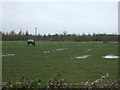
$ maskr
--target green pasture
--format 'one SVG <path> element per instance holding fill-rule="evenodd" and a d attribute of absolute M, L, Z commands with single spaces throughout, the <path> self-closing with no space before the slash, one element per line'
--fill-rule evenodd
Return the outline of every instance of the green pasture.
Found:
<path fill-rule="evenodd" d="M 2 56 L 2 77 L 3 81 L 7 81 L 11 80 L 15 81 L 22 77 L 27 77 L 31 79 L 32 80 L 38 79 L 38 78 L 46 82 L 53 78 L 57 73 L 61 73 L 60 79 L 61 78 L 65 78 L 65 81 L 69 83 L 75 83 L 84 82 L 88 80 L 95 80 L 99 78 L 103 75 L 106 75 L 106 73 L 109 73 L 109 76 L 100 83 L 110 83 L 118 79 L 118 59 L 106 59 L 102 58 L 102 56 L 109 55 L 118 55 L 118 43 L 106 43 L 86 42 L 36 42 L 36 46 L 28 46 L 27 47 L 26 42 L 2 42 L 2 53 L 3 55 L 8 54 L 15 54 L 15 56 Z M 82 56 L 84 55 L 91 55 L 87 58 L 77 59 L 76 56 Z M 57 49 L 64 49 L 62 50 L 55 50 Z"/>

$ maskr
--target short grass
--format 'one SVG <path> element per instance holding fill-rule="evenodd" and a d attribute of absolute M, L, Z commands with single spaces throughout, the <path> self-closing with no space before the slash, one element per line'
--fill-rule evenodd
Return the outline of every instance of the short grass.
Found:
<path fill-rule="evenodd" d="M 102 83 L 110 83 L 118 79 L 118 59 L 105 59 L 100 56 L 102 56 L 111 54 L 116 55 L 118 55 L 118 44 L 116 43 L 106 43 L 80 42 L 38 42 L 37 41 L 36 46 L 26 46 L 26 42 L 3 42 L 2 51 L 3 54 L 15 54 L 15 56 L 6 56 L 2 57 L 2 77 L 3 81 L 11 80 L 15 81 L 19 78 L 24 77 L 29 77 L 32 81 L 32 79 L 36 79 L 40 78 L 42 80 L 47 82 L 48 81 L 55 76 L 58 72 L 62 72 L 61 76 L 59 77 L 64 78 L 65 78 L 65 81 L 69 83 L 78 83 L 87 81 L 88 79 L 91 80 L 95 80 L 103 75 L 106 75 L 106 73 L 109 73 L 109 77 L 102 81 Z M 77 59 L 74 57 L 78 56 L 82 56 L 83 55 L 91 55 L 87 58 L 81 59 Z M 57 51 L 52 51 L 50 50 L 60 49 L 62 48 L 66 48 L 65 50 Z M 44 51 L 51 51 L 48 53 L 44 53 Z M 87 50 L 87 49 L 92 49 L 88 51 Z"/>

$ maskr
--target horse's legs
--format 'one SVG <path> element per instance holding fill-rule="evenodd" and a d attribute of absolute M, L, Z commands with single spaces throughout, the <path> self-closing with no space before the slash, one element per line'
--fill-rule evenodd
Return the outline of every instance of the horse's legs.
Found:
<path fill-rule="evenodd" d="M 30 44 L 28 41 L 27 46 Z"/>
<path fill-rule="evenodd" d="M 32 44 L 35 46 L 35 43 Z"/>
<path fill-rule="evenodd" d="M 33 42 L 29 42 L 28 41 L 27 46 L 31 44 L 35 46 L 35 43 Z"/>

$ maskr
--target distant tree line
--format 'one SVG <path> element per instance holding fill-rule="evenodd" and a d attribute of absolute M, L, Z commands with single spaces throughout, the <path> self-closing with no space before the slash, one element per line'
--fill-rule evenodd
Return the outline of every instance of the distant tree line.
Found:
<path fill-rule="evenodd" d="M 8 32 L 4 33 L 6 32 L 1 32 L 2 34 L 2 41 L 25 41 L 29 39 L 33 39 L 37 41 L 75 41 L 79 42 L 84 41 L 101 41 L 114 42 L 118 41 L 118 36 L 120 35 L 114 34 L 97 34 L 93 33 L 92 35 L 90 34 L 86 34 L 88 35 L 84 34 L 80 35 L 76 34 L 67 34 L 67 32 L 63 32 L 62 34 L 58 34 L 50 35 L 52 34 L 45 35 L 47 34 L 41 35 L 40 34 L 36 35 L 29 34 L 29 33 L 27 30 L 24 34 L 22 31 L 19 31 L 19 33 L 15 33 L 14 29 L 13 31 Z"/>

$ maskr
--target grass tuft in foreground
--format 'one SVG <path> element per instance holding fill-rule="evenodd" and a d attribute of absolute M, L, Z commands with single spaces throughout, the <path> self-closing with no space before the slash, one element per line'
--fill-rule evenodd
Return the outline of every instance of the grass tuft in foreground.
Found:
<path fill-rule="evenodd" d="M 61 74 L 62 73 L 58 73 L 57 75 L 47 82 L 44 82 L 40 79 L 33 80 L 29 80 L 29 78 L 21 77 L 23 78 L 18 79 L 18 81 L 16 82 L 13 81 L 5 82 L 2 83 L 2 88 L 7 90 L 8 89 L 13 89 L 11 88 L 18 89 L 36 89 L 40 88 L 51 89 L 61 89 L 59 88 L 68 89 L 75 88 L 79 89 L 81 88 L 86 89 L 84 88 L 89 89 L 93 89 L 91 90 L 99 88 L 103 89 L 107 89 L 105 88 L 112 90 L 117 90 L 119 86 L 118 81 L 116 81 L 110 84 L 102 84 L 98 83 L 100 82 L 108 77 L 108 74 L 107 74 L 103 76 L 102 76 L 96 80 L 93 81 L 89 80 L 85 82 L 73 83 L 66 83 L 64 78 L 60 78 Z"/>

